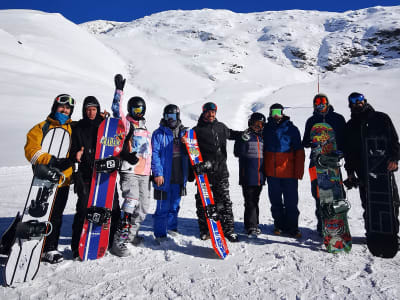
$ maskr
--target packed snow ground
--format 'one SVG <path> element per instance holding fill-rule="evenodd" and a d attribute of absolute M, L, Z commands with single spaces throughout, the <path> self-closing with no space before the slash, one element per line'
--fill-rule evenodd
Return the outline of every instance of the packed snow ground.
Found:
<path fill-rule="evenodd" d="M 113 75 L 121 72 L 127 79 L 126 100 L 135 95 L 142 95 L 149 105 L 146 115 L 150 131 L 156 129 L 165 103 L 175 103 L 181 107 L 183 124 L 191 127 L 195 125 L 203 103 L 210 100 L 218 104 L 217 118 L 233 129 L 245 129 L 250 111 L 259 111 L 266 114 L 271 103 L 279 102 L 288 107 L 286 112 L 301 131 L 312 112 L 311 101 L 317 89 L 316 76 L 275 59 L 265 57 L 258 44 L 251 40 L 247 43 L 234 39 L 244 30 L 233 21 L 238 15 L 224 11 L 193 11 L 188 18 L 181 17 L 183 12 L 165 12 L 130 23 L 101 36 L 94 36 L 86 31 L 89 26 L 77 26 L 57 14 L 47 14 L 34 11 L 9 10 L 0 12 L 0 89 L 1 105 L 0 134 L 8 147 L 3 147 L 0 164 L 0 232 L 4 231 L 25 202 L 31 178 L 31 170 L 24 157 L 23 147 L 27 130 L 47 116 L 53 99 L 58 93 L 71 93 L 78 102 L 72 119 L 81 119 L 81 102 L 88 94 L 98 97 L 103 107 L 109 109 L 113 92 Z M 300 227 L 304 237 L 300 240 L 271 236 L 272 222 L 266 188 L 262 192 L 260 207 L 261 234 L 258 240 L 249 240 L 243 233 L 243 201 L 238 181 L 238 166 L 230 141 L 228 160 L 235 225 L 241 239 L 239 243 L 228 245 L 231 253 L 225 260 L 218 259 L 211 248 L 211 242 L 199 240 L 194 201 L 195 187 L 189 183 L 188 196 L 183 197 L 180 214 L 179 235 L 172 237 L 165 246 L 157 246 L 152 235 L 152 219 L 149 215 L 143 225 L 144 244 L 130 248 L 132 255 L 126 259 L 109 255 L 97 261 L 77 262 L 71 260 L 70 239 L 76 197 L 72 191 L 65 213 L 60 246 L 67 260 L 58 265 L 42 264 L 36 280 L 13 288 L 0 287 L 0 299 L 83 299 L 167 299 L 208 298 L 319 299 L 323 298 L 340 299 L 400 299 L 399 275 L 400 255 L 390 260 L 371 257 L 365 244 L 362 215 L 357 191 L 349 191 L 348 196 L 352 206 L 349 219 L 354 244 L 351 253 L 344 255 L 331 255 L 326 252 L 314 231 L 316 224 L 307 168 L 299 187 Z M 361 90 L 375 108 L 389 113 L 396 127 L 400 131 L 399 93 L 400 69 L 393 62 L 390 66 L 378 68 L 365 65 L 347 65 L 334 72 L 321 75 L 320 89 L 328 95 L 333 106 L 348 119 L 347 94 Z M 282 12 L 288 26 L 297 29 L 294 39 L 299 42 L 308 34 L 307 28 L 298 28 L 287 20 L 301 18 L 304 11 Z M 192 34 L 196 35 L 202 30 L 201 25 L 223 41 L 221 47 L 193 40 Z M 260 24 L 248 18 L 245 29 L 252 33 L 259 29 L 260 37 L 267 23 L 279 31 L 280 22 L 272 23 L 267 18 Z M 399 9 L 377 9 L 389 24 L 396 26 L 392 20 Z M 309 22 L 322 19 L 342 18 L 340 14 L 312 12 L 316 18 L 307 18 Z M 375 18 L 362 21 L 370 27 L 375 27 Z M 181 30 L 182 24 L 195 32 Z"/>

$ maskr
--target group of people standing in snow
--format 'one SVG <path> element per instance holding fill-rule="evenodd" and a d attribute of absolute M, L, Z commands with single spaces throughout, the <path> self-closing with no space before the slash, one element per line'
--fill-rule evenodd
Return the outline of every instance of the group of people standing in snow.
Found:
<path fill-rule="evenodd" d="M 284 112 L 284 108 L 279 102 L 270 106 L 268 119 L 258 111 L 249 116 L 247 130 L 235 131 L 216 119 L 217 104 L 210 102 L 204 104 L 197 124 L 194 128 L 204 162 L 200 167 L 208 176 L 216 207 L 225 237 L 231 242 L 238 242 L 238 236 L 235 232 L 233 211 L 229 193 L 229 175 L 227 163 L 227 140 L 234 140 L 234 154 L 239 160 L 239 183 L 242 187 L 244 202 L 244 225 L 247 235 L 254 237 L 261 233 L 259 226 L 259 201 L 263 185 L 267 182 L 275 235 L 283 234 L 300 239 L 298 200 L 298 180 L 303 178 L 305 157 L 304 148 L 311 147 L 310 132 L 313 125 L 320 122 L 327 122 L 332 126 L 336 134 L 338 149 L 344 152 L 348 183 L 364 182 L 361 133 L 365 126 L 388 138 L 391 154 L 387 170 L 395 172 L 400 155 L 400 149 L 396 132 L 391 120 L 386 114 L 375 111 L 362 94 L 353 92 L 348 98 L 352 118 L 346 123 L 344 117 L 333 110 L 326 95 L 318 94 L 313 98 L 314 114 L 307 120 L 303 140 L 298 129 Z M 115 90 L 112 108 L 113 116 L 123 120 L 126 130 L 126 138 L 120 157 L 124 161 L 119 171 L 121 192 L 123 200 L 121 208 L 116 185 L 114 196 L 109 243 L 110 252 L 119 256 L 129 256 L 128 243 L 139 244 L 143 238 L 138 234 L 141 223 L 150 212 L 150 181 L 153 186 L 156 207 L 153 217 L 153 228 L 155 239 L 159 244 L 178 233 L 178 215 L 181 197 L 185 195 L 187 182 L 195 179 L 184 143 L 184 136 L 187 129 L 181 122 L 179 106 L 172 104 L 165 106 L 159 127 L 151 135 L 145 124 L 146 103 L 143 98 L 135 96 L 129 99 L 126 116 L 123 111 L 122 100 L 125 79 L 120 75 L 115 75 Z M 96 152 L 97 130 L 108 113 L 102 112 L 99 101 L 93 96 L 86 97 L 83 102 L 81 120 L 74 122 L 70 119 L 76 103 L 70 95 L 62 94 L 55 98 L 51 111 L 46 120 L 38 124 L 29 131 L 25 148 L 26 158 L 33 164 L 47 164 L 63 171 L 68 179 L 58 190 L 50 220 L 53 226 L 52 232 L 46 239 L 42 259 L 51 263 L 57 263 L 63 260 L 63 254 L 57 250 L 63 213 L 68 197 L 70 179 L 73 178 L 74 190 L 78 196 L 73 224 L 71 247 L 74 259 L 79 257 L 78 247 L 86 212 Z M 68 158 L 58 159 L 42 151 L 40 145 L 45 132 L 53 127 L 63 127 L 72 137 L 72 143 Z M 199 192 L 195 195 L 200 239 L 210 239 L 205 214 Z M 322 225 L 316 182 L 310 184 L 316 203 L 317 230 L 321 233 Z M 360 197 L 365 210 L 366 191 L 360 183 Z M 394 181 L 394 196 L 398 199 L 397 188 Z M 74 174 L 72 166 L 77 163 L 78 167 Z"/>

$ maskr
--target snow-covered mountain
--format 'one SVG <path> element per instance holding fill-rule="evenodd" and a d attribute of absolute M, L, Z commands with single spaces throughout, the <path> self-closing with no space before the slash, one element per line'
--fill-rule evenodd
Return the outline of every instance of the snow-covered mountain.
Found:
<path fill-rule="evenodd" d="M 163 107 L 170 102 L 180 106 L 182 120 L 185 126 L 195 126 L 203 103 L 210 100 L 218 104 L 217 118 L 233 129 L 241 130 L 247 126 L 247 117 L 253 110 L 268 114 L 268 107 L 277 101 L 286 107 L 285 112 L 303 133 L 306 118 L 312 114 L 312 99 L 317 91 L 317 75 L 320 74 L 320 90 L 326 93 L 335 109 L 348 119 L 347 96 L 354 91 L 363 92 L 374 108 L 389 113 L 396 127 L 400 131 L 399 86 L 400 70 L 400 6 L 372 8 L 338 13 L 298 10 L 241 14 L 225 10 L 167 11 L 129 22 L 97 21 L 76 25 L 60 15 L 28 10 L 0 10 L 0 98 L 1 102 L 0 135 L 3 142 L 0 161 L 0 233 L 4 231 L 24 202 L 31 178 L 31 170 L 24 156 L 23 148 L 28 130 L 48 115 L 53 100 L 59 93 L 70 93 L 78 102 L 72 117 L 75 121 L 81 118 L 81 105 L 85 96 L 94 95 L 100 100 L 102 107 L 109 110 L 114 90 L 113 75 L 120 73 L 126 76 L 125 101 L 135 95 L 143 96 L 147 103 L 146 119 L 149 129 L 154 130 L 158 125 Z M 67 260 L 59 265 L 42 265 L 36 279 L 17 288 L 0 288 L 0 299 L 44 298 L 93 299 L 202 299 L 206 298 L 299 299 L 377 299 L 398 299 L 400 294 L 398 275 L 400 255 L 389 261 L 371 256 L 365 245 L 362 212 L 357 191 L 348 191 L 348 197 L 352 205 L 349 216 L 354 245 L 350 255 L 328 255 L 314 231 L 316 223 L 308 175 L 306 169 L 304 179 L 299 182 L 300 227 L 304 236 L 300 241 L 271 235 L 272 221 L 266 187 L 261 195 L 260 216 L 262 234 L 256 242 L 251 242 L 242 234 L 240 243 L 228 245 L 231 253 L 225 261 L 216 259 L 209 241 L 199 241 L 194 201 L 195 185 L 188 185 L 188 196 L 183 199 L 179 216 L 181 234 L 171 239 L 165 248 L 155 245 L 152 233 L 152 217 L 148 216 L 143 226 L 144 243 L 139 247 L 130 246 L 132 256 L 122 259 L 109 255 L 98 261 L 81 263 L 72 261 L 69 246 L 76 197 L 72 192 L 66 208 L 60 246 Z M 238 181 L 238 165 L 229 142 L 228 162 L 236 232 L 243 232 L 243 200 Z"/>

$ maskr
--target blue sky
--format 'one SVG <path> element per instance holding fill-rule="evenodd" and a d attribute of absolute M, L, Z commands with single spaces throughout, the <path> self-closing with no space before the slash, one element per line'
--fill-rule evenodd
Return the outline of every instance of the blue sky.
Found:
<path fill-rule="evenodd" d="M 56 12 L 60 13 L 70 20 L 76 23 L 81 23 L 100 19 L 114 21 L 130 21 L 148 15 L 162 11 L 179 9 L 188 10 L 207 8 L 218 9 L 228 9 L 233 11 L 242 13 L 275 10 L 300 9 L 342 12 L 348 10 L 358 9 L 380 5 L 383 6 L 392 6 L 400 4 L 400 0 L 371 1 L 369 0 L 348 1 L 336 0 L 288 1 L 256 0 L 243 0 L 239 1 L 231 0 L 157 0 L 96 0 L 0 0 L 0 9 L 32 9 L 50 12 Z"/>

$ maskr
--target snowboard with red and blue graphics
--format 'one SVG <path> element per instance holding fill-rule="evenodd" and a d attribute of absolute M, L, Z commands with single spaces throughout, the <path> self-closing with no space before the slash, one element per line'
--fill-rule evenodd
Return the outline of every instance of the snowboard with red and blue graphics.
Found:
<path fill-rule="evenodd" d="M 206 218 L 208 226 L 213 247 L 218 256 L 223 259 L 229 254 L 229 252 L 220 221 L 217 213 L 209 183 L 208 178 L 206 173 L 202 174 L 197 174 L 194 172 L 195 174 L 197 185 L 204 209 L 206 213 Z M 199 148 L 197 139 L 195 131 L 193 129 L 189 129 L 186 133 L 186 146 L 190 159 L 191 164 L 194 165 L 203 162 L 202 156 Z"/>
<path fill-rule="evenodd" d="M 115 189 L 117 174 L 117 170 L 110 172 L 97 172 L 94 167 L 92 178 L 88 202 L 88 213 L 85 220 L 79 244 L 79 255 L 82 260 L 94 260 L 103 257 L 108 247 L 111 221 L 111 214 Z M 95 160 L 101 160 L 112 156 L 117 157 L 121 153 L 126 133 L 124 125 L 120 119 L 112 118 L 106 118 L 100 125 L 98 130 Z"/>

